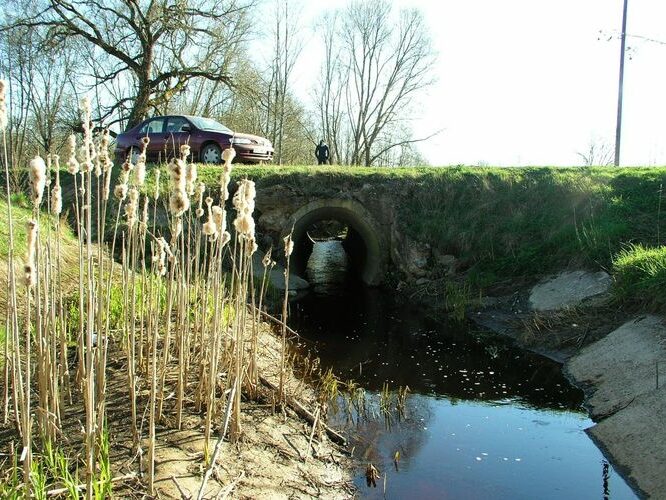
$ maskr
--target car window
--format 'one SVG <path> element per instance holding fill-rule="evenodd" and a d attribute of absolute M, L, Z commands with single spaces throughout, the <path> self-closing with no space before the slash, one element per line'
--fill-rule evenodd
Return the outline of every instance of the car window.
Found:
<path fill-rule="evenodd" d="M 170 117 L 166 119 L 166 126 L 165 133 L 174 133 L 183 132 L 182 127 L 185 126 L 190 126 L 189 122 L 185 118 L 181 117 Z"/>
<path fill-rule="evenodd" d="M 154 119 L 148 121 L 139 129 L 139 133 L 143 135 L 148 134 L 153 134 L 162 133 L 164 121 L 163 117 L 162 118 Z"/>
<path fill-rule="evenodd" d="M 228 134 L 234 134 L 231 130 L 225 126 L 214 120 L 209 118 L 197 117 L 190 117 L 191 121 L 196 125 L 196 127 L 202 130 L 220 132 Z"/>

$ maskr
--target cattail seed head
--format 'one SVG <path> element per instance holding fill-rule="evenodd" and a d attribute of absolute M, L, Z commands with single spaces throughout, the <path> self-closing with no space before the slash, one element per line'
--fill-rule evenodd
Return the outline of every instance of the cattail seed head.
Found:
<path fill-rule="evenodd" d="M 255 226 L 253 218 L 249 215 L 245 214 L 242 214 L 234 220 L 234 226 L 237 232 L 244 236 L 249 237 L 253 237 L 254 235 Z"/>
<path fill-rule="evenodd" d="M 139 193 L 137 189 L 133 187 L 134 188 L 129 189 L 128 196 L 128 202 L 125 207 L 125 214 L 127 221 L 128 227 L 133 227 L 137 220 L 138 210 L 138 205 Z"/>
<path fill-rule="evenodd" d="M 230 165 L 233 159 L 236 155 L 236 153 L 234 149 L 230 147 L 222 151 L 222 160 L 224 161 L 225 165 Z"/>
<path fill-rule="evenodd" d="M 197 179 L 197 169 L 196 164 L 190 164 L 187 170 L 186 179 L 187 192 L 191 196 L 194 194 L 197 187 L 196 181 Z"/>
<path fill-rule="evenodd" d="M 56 215 L 61 214 L 62 210 L 62 190 L 60 185 L 57 182 L 52 190 L 51 205 L 51 212 Z"/>
<path fill-rule="evenodd" d="M 173 216 L 177 217 L 181 216 L 184 212 L 188 210 L 190 205 L 189 199 L 184 191 L 175 191 L 171 194 L 169 202 L 170 210 Z"/>
<path fill-rule="evenodd" d="M 129 174 L 134 168 L 134 165 L 132 164 L 130 155 L 128 155 L 123 163 L 121 167 L 123 171 Z"/>
<path fill-rule="evenodd" d="M 6 96 L 7 80 L 0 80 L 0 131 L 4 131 L 8 125 L 8 121 L 6 101 Z"/>
<path fill-rule="evenodd" d="M 227 231 L 223 231 L 221 235 L 220 246 L 222 247 L 226 245 L 231 240 L 231 236 L 229 232 Z"/>
<path fill-rule="evenodd" d="M 67 163 L 67 169 L 70 174 L 75 175 L 79 172 L 80 168 L 79 162 L 76 157 L 76 137 L 73 133 L 68 137 L 69 157 Z"/>
<path fill-rule="evenodd" d="M 32 199 L 35 207 L 39 207 L 43 198 L 43 194 L 46 183 L 46 165 L 43 159 L 37 155 L 30 161 L 29 168 L 29 173 L 32 189 Z"/>
<path fill-rule="evenodd" d="M 141 154 L 138 158 L 135 168 L 134 174 L 135 184 L 138 186 L 143 186 L 145 182 L 146 172 L 146 158 L 145 154 Z"/>
<path fill-rule="evenodd" d="M 180 146 L 181 159 L 186 160 L 190 154 L 191 150 L 189 144 L 184 144 Z"/>
<path fill-rule="evenodd" d="M 204 223 L 202 227 L 202 234 L 209 236 L 217 235 L 217 228 L 216 224 L 210 219 Z"/>
<path fill-rule="evenodd" d="M 226 211 L 222 207 L 218 206 L 213 206 L 211 210 L 213 220 L 220 230 L 226 230 Z"/>
<path fill-rule="evenodd" d="M 220 187 L 223 199 L 225 201 L 229 200 L 229 191 L 228 187 L 230 183 L 231 178 L 229 172 L 223 171 L 221 175 L 220 182 Z"/>
<path fill-rule="evenodd" d="M 117 200 L 122 201 L 127 197 L 128 188 L 127 184 L 118 184 L 114 189 L 114 195 Z"/>
<path fill-rule="evenodd" d="M 187 167 L 186 163 L 182 160 L 177 158 L 172 158 L 168 165 L 170 177 L 171 186 L 172 190 L 179 191 L 186 191 L 186 183 Z"/>
<path fill-rule="evenodd" d="M 148 220 L 149 216 L 148 213 L 149 201 L 148 197 L 144 195 L 143 199 L 143 203 L 142 214 L 141 219 L 139 223 L 139 228 L 142 234 L 145 234 L 148 228 Z"/>
<path fill-rule="evenodd" d="M 294 243 L 292 239 L 292 235 L 291 233 L 284 237 L 284 243 L 285 257 L 290 257 L 293 252 L 294 248 Z"/>
<path fill-rule="evenodd" d="M 174 255 L 171 253 L 169 245 L 163 237 L 161 237 L 156 240 L 158 247 L 157 257 L 153 257 L 154 260 L 157 260 L 156 264 L 157 270 L 159 275 L 163 276 L 167 273 L 167 269 L 166 260 L 168 255 L 170 259 Z"/>
<path fill-rule="evenodd" d="M 172 236 L 173 240 L 177 239 L 182 233 L 183 227 L 182 218 L 178 218 L 174 220 L 172 231 Z"/>
<path fill-rule="evenodd" d="M 51 212 L 56 215 L 60 215 L 62 211 L 62 189 L 60 183 L 59 171 L 60 173 L 59 156 L 55 154 L 50 156 L 55 165 L 55 183 L 51 195 Z"/>
<path fill-rule="evenodd" d="M 262 263 L 264 267 L 271 267 L 275 265 L 276 263 L 271 259 L 272 249 L 269 249 L 267 253 L 263 256 Z"/>

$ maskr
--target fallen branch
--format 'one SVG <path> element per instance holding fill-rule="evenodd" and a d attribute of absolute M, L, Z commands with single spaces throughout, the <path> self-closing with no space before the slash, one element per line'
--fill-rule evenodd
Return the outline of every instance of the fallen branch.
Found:
<path fill-rule="evenodd" d="M 278 326 L 285 327 L 288 332 L 293 335 L 303 340 L 301 336 L 294 330 L 287 325 L 281 320 L 277 318 L 262 310 L 260 310 L 256 307 L 254 307 L 254 310 L 257 311 L 266 318 L 276 323 Z"/>
<path fill-rule="evenodd" d="M 182 500 L 190 500 L 191 498 L 191 494 L 185 492 L 178 482 L 175 476 L 172 475 L 171 478 L 179 492 Z"/>
<path fill-rule="evenodd" d="M 286 404 L 298 415 L 312 425 L 315 425 L 315 416 L 300 403 L 295 399 L 287 395 L 286 400 Z M 339 433 L 320 420 L 320 422 L 329 438 L 334 442 L 342 446 L 346 446 L 346 439 Z M 261 383 L 272 390 L 277 392 L 279 388 L 262 376 L 259 377 Z"/>
<path fill-rule="evenodd" d="M 317 422 L 320 416 L 321 410 L 319 406 L 316 411 L 314 416 L 315 418 L 314 422 L 312 425 L 312 430 L 309 439 L 308 446 L 307 450 L 308 452 L 305 457 L 306 461 L 312 449 L 312 443 L 317 426 Z"/>

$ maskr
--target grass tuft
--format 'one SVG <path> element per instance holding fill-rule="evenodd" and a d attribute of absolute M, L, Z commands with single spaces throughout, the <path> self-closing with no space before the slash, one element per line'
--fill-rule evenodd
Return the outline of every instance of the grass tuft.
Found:
<path fill-rule="evenodd" d="M 666 288 L 666 246 L 654 247 L 649 247 L 639 244 L 634 244 L 620 251 L 613 260 L 613 268 L 615 280 L 614 293 L 619 300 L 632 304 L 640 305 L 652 310 L 666 310 L 666 297 L 663 292 Z"/>

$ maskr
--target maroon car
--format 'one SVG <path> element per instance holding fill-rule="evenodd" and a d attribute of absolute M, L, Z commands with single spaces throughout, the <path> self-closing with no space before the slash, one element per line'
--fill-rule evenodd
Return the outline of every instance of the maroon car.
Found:
<path fill-rule="evenodd" d="M 236 150 L 235 161 L 243 163 L 256 163 L 272 161 L 274 150 L 270 141 L 260 136 L 235 132 L 216 121 L 209 118 L 181 115 L 153 117 L 118 135 L 116 139 L 116 158 L 123 160 L 131 153 L 136 156 L 140 148 L 142 138 L 148 136 L 150 140 L 147 151 L 148 159 L 153 161 L 168 159 L 179 154 L 181 144 L 189 144 L 191 148 L 192 160 L 204 163 L 221 163 L 221 151 L 231 146 Z"/>

